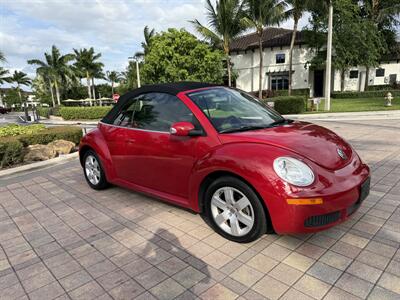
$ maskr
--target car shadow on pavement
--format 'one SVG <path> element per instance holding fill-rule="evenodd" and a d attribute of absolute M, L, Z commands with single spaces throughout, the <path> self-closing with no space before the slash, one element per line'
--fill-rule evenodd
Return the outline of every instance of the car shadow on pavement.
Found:
<path fill-rule="evenodd" d="M 177 236 L 166 229 L 158 229 L 147 242 L 145 246 L 139 255 L 150 262 L 169 277 L 164 279 L 165 286 L 162 288 L 163 281 L 159 285 L 162 290 L 163 296 L 160 298 L 175 298 L 178 294 L 185 293 L 190 297 L 200 293 L 208 288 L 213 284 L 207 263 L 193 254 L 184 247 Z M 153 293 L 158 293 L 157 286 L 149 290 Z"/>

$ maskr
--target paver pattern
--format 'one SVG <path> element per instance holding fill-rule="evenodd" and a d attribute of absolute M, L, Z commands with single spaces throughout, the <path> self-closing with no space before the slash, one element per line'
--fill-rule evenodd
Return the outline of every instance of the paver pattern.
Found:
<path fill-rule="evenodd" d="M 12 178 L 0 179 L 0 299 L 197 299 L 400 299 L 400 125 L 398 120 L 318 122 L 337 132 L 348 140 L 372 169 L 372 191 L 359 210 L 347 222 L 329 230 L 315 234 L 284 236 L 269 234 L 250 244 L 237 244 L 224 239 L 210 230 L 200 216 L 143 195 L 117 187 L 98 192 L 90 189 L 85 181 L 77 161 Z"/>

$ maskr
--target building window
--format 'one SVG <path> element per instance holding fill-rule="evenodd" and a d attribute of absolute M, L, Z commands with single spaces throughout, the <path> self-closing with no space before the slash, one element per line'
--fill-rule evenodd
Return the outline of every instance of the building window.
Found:
<path fill-rule="evenodd" d="M 289 76 L 287 75 L 272 75 L 271 78 L 271 90 L 287 90 L 289 86 Z"/>
<path fill-rule="evenodd" d="M 358 78 L 358 70 L 351 70 L 349 75 L 350 79 L 353 79 Z"/>
<path fill-rule="evenodd" d="M 276 64 L 280 64 L 285 63 L 285 54 L 276 54 Z"/>
<path fill-rule="evenodd" d="M 384 77 L 385 75 L 385 69 L 381 68 L 377 69 L 376 70 L 376 77 Z"/>

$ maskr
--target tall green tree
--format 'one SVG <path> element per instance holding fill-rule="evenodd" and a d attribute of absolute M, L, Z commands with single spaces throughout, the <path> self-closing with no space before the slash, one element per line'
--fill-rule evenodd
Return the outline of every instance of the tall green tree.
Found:
<path fill-rule="evenodd" d="M 22 99 L 21 86 L 28 86 L 31 84 L 31 80 L 27 75 L 27 74 L 21 71 L 14 71 L 14 72 L 11 78 L 11 82 L 15 83 L 16 84 L 16 88 L 19 96 L 20 102 L 22 102 Z M 28 118 L 27 103 L 26 99 L 24 102 L 25 113 L 26 121 Z"/>
<path fill-rule="evenodd" d="M 222 51 L 213 48 L 209 45 L 200 41 L 193 35 L 185 30 L 169 29 L 168 31 L 160 33 L 153 37 L 152 44 L 141 69 L 143 80 L 148 83 L 184 81 L 204 81 L 209 82 L 222 83 L 224 71 L 223 66 L 223 55 Z M 136 76 L 135 72 L 129 76 L 135 78 Z"/>
<path fill-rule="evenodd" d="M 400 24 L 400 2 L 397 0 L 362 0 L 358 2 L 361 8 L 361 16 L 367 20 L 365 21 L 369 21 L 369 24 L 373 24 L 379 32 L 382 40 L 384 41 L 380 43 L 386 48 L 384 52 L 388 52 L 395 47 L 396 43 L 396 32 L 398 32 L 398 27 Z M 369 75 L 369 69 L 377 64 L 377 61 L 371 61 L 371 64 L 366 64 L 366 70 L 365 91 L 368 87 Z M 369 48 L 365 48 L 364 47 L 365 51 L 369 51 Z"/>
<path fill-rule="evenodd" d="M 119 82 L 121 78 L 121 74 L 115 71 L 107 71 L 106 74 L 106 78 L 111 84 L 112 96 L 114 93 L 114 87 L 115 83 Z"/>
<path fill-rule="evenodd" d="M 285 0 L 286 4 L 290 6 L 290 9 L 286 11 L 286 16 L 293 18 L 293 29 L 290 46 L 289 55 L 289 88 L 288 93 L 290 97 L 292 91 L 293 63 L 293 51 L 297 33 L 298 29 L 298 23 L 304 14 L 309 8 L 311 0 Z"/>
<path fill-rule="evenodd" d="M 93 93 L 94 87 L 94 76 L 97 76 L 102 69 L 104 65 L 98 61 L 101 57 L 101 53 L 95 53 L 94 48 L 93 47 L 86 49 L 87 48 L 76 50 L 78 49 L 73 49 L 75 56 L 75 61 L 74 65 L 78 71 L 81 77 L 86 77 L 88 93 L 88 98 L 94 98 L 95 96 L 94 91 Z"/>
<path fill-rule="evenodd" d="M 61 82 L 66 79 L 72 79 L 75 75 L 69 63 L 74 59 L 74 54 L 69 54 L 61 55 L 59 49 L 54 45 L 53 45 L 50 53 L 44 53 L 45 60 L 34 59 L 28 60 L 29 64 L 37 65 L 38 67 L 36 71 L 41 74 L 49 78 L 50 88 L 54 87 L 56 92 L 57 104 L 61 106 L 61 101 L 60 86 Z"/>
<path fill-rule="evenodd" d="M 259 98 L 262 99 L 263 64 L 263 52 L 262 37 L 265 26 L 273 26 L 279 24 L 285 17 L 284 11 L 286 4 L 284 1 L 278 0 L 245 0 L 245 16 L 242 22 L 247 26 L 245 27 L 254 28 L 258 37 L 259 55 L 259 61 L 260 65 L 259 70 Z"/>
<path fill-rule="evenodd" d="M 4 82 L 8 82 L 9 83 L 11 79 L 9 75 L 9 71 L 6 69 L 2 67 L 0 67 L 0 85 L 6 83 Z M 6 60 L 4 55 L 2 51 L 0 51 L 0 62 L 5 62 Z"/>
<path fill-rule="evenodd" d="M 148 52 L 151 45 L 151 40 L 152 38 L 155 34 L 156 33 L 154 28 L 150 30 L 148 26 L 146 26 L 145 25 L 143 35 L 144 33 L 144 40 L 141 44 L 143 51 L 140 51 L 136 52 L 134 56 L 135 56 L 138 58 L 144 58 L 145 56 Z"/>
<path fill-rule="evenodd" d="M 231 62 L 229 54 L 230 54 L 230 47 L 232 40 L 241 34 L 246 29 L 242 21 L 244 16 L 244 3 L 239 0 L 217 0 L 215 8 L 212 4 L 210 0 L 206 0 L 206 8 L 207 12 L 206 14 L 208 22 L 208 27 L 203 25 L 197 20 L 190 21 L 194 26 L 197 32 L 213 45 L 223 49 L 225 54 L 228 77 L 228 85 L 231 86 L 232 77 Z"/>

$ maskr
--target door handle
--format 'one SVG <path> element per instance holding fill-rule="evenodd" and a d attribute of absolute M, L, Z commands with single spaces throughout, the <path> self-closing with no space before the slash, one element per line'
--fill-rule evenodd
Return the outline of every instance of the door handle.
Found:
<path fill-rule="evenodd" d="M 126 139 L 126 143 L 135 143 L 135 139 Z"/>

